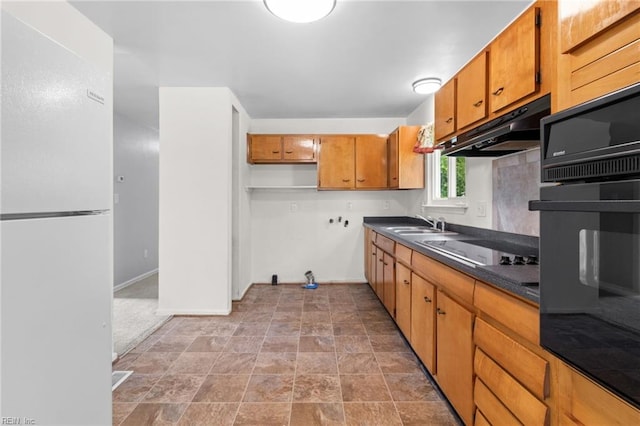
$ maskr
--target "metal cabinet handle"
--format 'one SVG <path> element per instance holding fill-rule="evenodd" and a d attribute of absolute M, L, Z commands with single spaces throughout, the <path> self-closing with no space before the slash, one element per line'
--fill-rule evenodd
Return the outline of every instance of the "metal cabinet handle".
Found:
<path fill-rule="evenodd" d="M 372 253 L 372 256 L 376 256 L 376 253 Z"/>
<path fill-rule="evenodd" d="M 410 284 L 410 282 L 408 280 L 404 279 L 403 282 L 405 284 Z"/>
<path fill-rule="evenodd" d="M 388 263 L 387 262 L 383 262 L 384 265 L 387 266 L 388 266 Z"/>
<path fill-rule="evenodd" d="M 273 154 L 276 154 L 280 152 L 281 151 L 272 151 Z"/>
<path fill-rule="evenodd" d="M 346 182 L 344 183 L 349 182 L 350 182 L 350 179 L 342 179 L 342 182 Z"/>
<path fill-rule="evenodd" d="M 475 107 L 480 107 L 482 105 L 483 101 L 484 100 L 480 100 L 472 105 Z"/>
<path fill-rule="evenodd" d="M 427 303 L 431 303 L 432 301 L 432 299 L 426 296 L 425 295 L 424 300 Z"/>
<path fill-rule="evenodd" d="M 438 315 L 444 315 L 447 313 L 444 311 L 439 308 L 438 307 L 436 311 Z"/>
<path fill-rule="evenodd" d="M 383 259 L 379 259 L 379 262 L 384 262 Z"/>
<path fill-rule="evenodd" d="M 392 180 L 397 180 L 397 177 L 393 177 Z"/>
<path fill-rule="evenodd" d="M 285 151 L 285 153 L 289 154 L 293 153 L 293 151 Z"/>
<path fill-rule="evenodd" d="M 357 179 L 358 182 L 363 182 L 366 180 L 364 179 Z"/>
<path fill-rule="evenodd" d="M 498 96 L 503 92 L 504 88 L 505 87 L 501 87 L 496 90 L 497 91 L 495 91 L 491 93 L 495 96 Z"/>
<path fill-rule="evenodd" d="M 453 117 L 448 118 L 445 122 L 447 123 L 451 123 L 453 121 Z"/>

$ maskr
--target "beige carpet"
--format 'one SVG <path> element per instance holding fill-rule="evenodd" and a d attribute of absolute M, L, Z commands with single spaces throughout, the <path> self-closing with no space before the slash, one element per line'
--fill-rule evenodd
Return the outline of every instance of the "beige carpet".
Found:
<path fill-rule="evenodd" d="M 134 347 L 170 318 L 169 316 L 155 315 L 158 307 L 158 274 L 154 274 L 127 287 L 114 293 L 113 314 L 113 331 L 114 347 L 117 354 L 121 356 Z"/>

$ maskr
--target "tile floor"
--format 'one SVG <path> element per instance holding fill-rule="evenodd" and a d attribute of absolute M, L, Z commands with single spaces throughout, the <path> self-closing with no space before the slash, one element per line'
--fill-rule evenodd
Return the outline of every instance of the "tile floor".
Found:
<path fill-rule="evenodd" d="M 317 290 L 306 290 L 296 285 L 254 285 L 240 302 L 234 302 L 232 314 L 226 317 L 174 317 L 114 365 L 114 370 L 134 370 L 133 374 L 113 393 L 113 425 L 297 425 L 458 425 L 457 421 L 423 373 L 416 358 L 369 286 L 365 284 L 321 284 Z"/>

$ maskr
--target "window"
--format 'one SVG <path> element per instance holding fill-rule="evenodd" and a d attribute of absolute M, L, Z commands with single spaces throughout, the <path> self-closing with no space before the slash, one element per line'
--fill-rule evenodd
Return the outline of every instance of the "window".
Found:
<path fill-rule="evenodd" d="M 466 184 L 466 161 L 465 157 L 450 157 L 441 155 L 441 151 L 437 150 L 432 155 L 432 168 L 433 172 L 432 187 L 433 200 L 444 200 L 448 199 L 461 198 L 465 196 Z"/>

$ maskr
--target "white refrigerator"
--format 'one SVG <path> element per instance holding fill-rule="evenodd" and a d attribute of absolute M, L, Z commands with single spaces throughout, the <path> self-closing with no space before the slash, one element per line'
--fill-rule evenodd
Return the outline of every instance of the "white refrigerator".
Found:
<path fill-rule="evenodd" d="M 21 424 L 54 425 L 111 425 L 111 309 L 113 265 L 111 200 L 112 196 L 112 90 L 110 76 L 3 10 L 1 30 L 2 95 L 0 232 L 1 270 L 0 305 L 0 414 L 1 418 L 20 419 Z"/>

